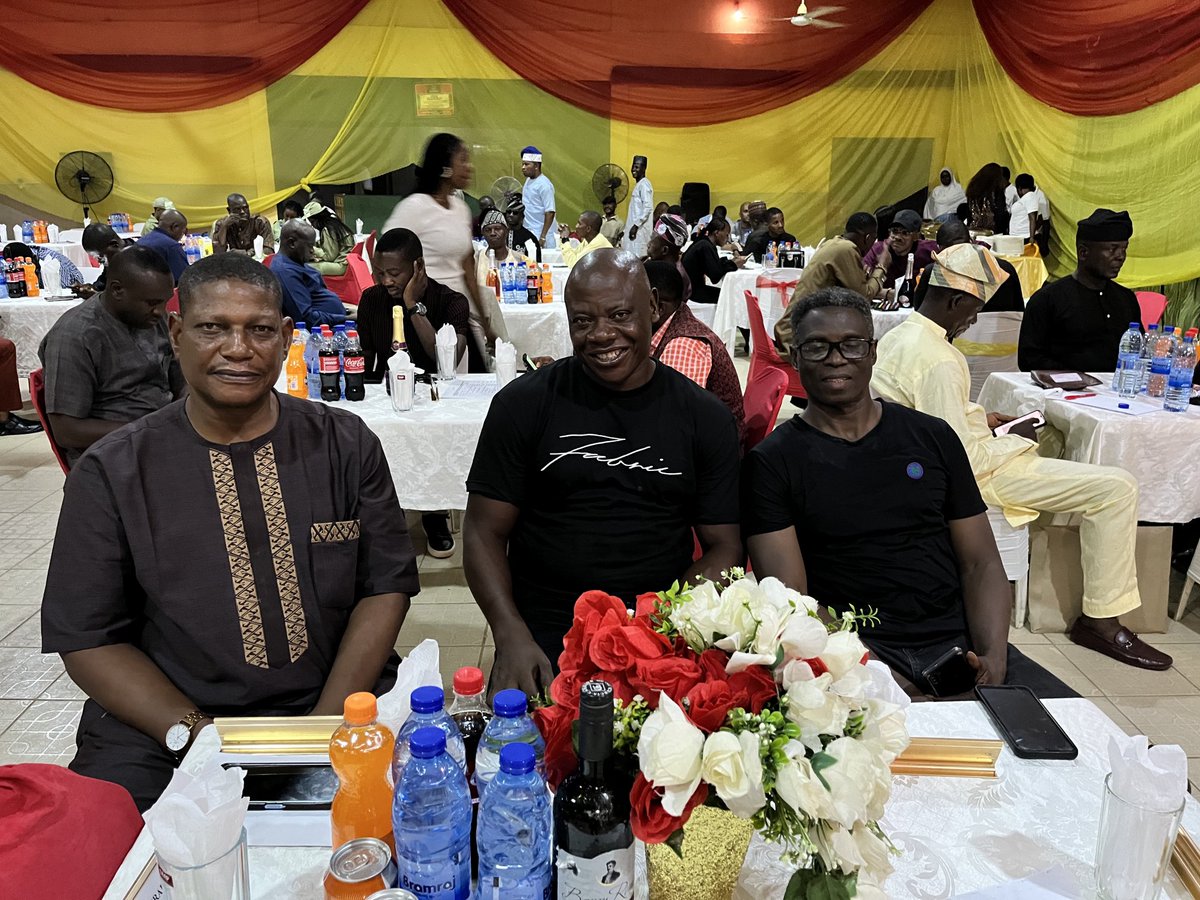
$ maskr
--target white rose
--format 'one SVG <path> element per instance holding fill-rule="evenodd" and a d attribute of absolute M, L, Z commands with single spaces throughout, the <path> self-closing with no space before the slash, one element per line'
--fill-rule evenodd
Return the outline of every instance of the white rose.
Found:
<path fill-rule="evenodd" d="M 758 602 L 759 593 L 757 584 L 751 578 L 744 578 L 733 582 L 722 591 L 720 597 L 720 604 L 715 616 L 717 625 L 716 632 L 728 637 L 727 646 L 722 649 L 743 650 L 747 648 L 754 636 L 757 629 L 757 619 L 752 612 L 752 605 Z"/>
<path fill-rule="evenodd" d="M 704 746 L 701 775 L 735 815 L 747 819 L 764 806 L 766 800 L 762 785 L 762 770 L 759 752 L 759 739 L 755 733 L 745 732 L 737 735 L 719 730 L 708 736 Z"/>
<path fill-rule="evenodd" d="M 720 594 L 715 584 L 709 581 L 702 581 L 699 585 L 690 589 L 686 600 L 673 604 L 669 617 L 670 621 L 694 648 L 706 647 L 712 641 L 716 627 L 716 612 L 720 604 Z"/>
<path fill-rule="evenodd" d="M 779 636 L 779 645 L 783 647 L 785 656 L 789 658 L 804 659 L 819 657 L 825 650 L 829 640 L 828 630 L 824 623 L 803 611 L 798 611 L 788 618 Z"/>
<path fill-rule="evenodd" d="M 831 806 L 829 793 L 816 776 L 808 759 L 800 755 L 778 769 L 776 779 L 776 790 L 782 800 L 798 813 L 806 814 L 816 819 L 825 818 Z"/>
<path fill-rule="evenodd" d="M 894 712 L 884 715 L 879 715 L 877 706 L 887 709 L 887 705 L 873 700 L 868 702 L 868 710 L 865 729 L 860 739 L 878 752 L 889 766 L 909 746 L 910 738 L 906 726 L 906 718 L 904 712 Z"/>
<path fill-rule="evenodd" d="M 870 658 L 865 665 L 870 680 L 864 695 L 869 699 L 888 704 L 899 709 L 906 709 L 911 703 L 911 698 L 895 680 L 890 668 L 880 660 Z"/>
<path fill-rule="evenodd" d="M 821 748 L 820 735 L 839 735 L 844 731 L 850 709 L 843 699 L 829 690 L 833 680 L 829 673 L 824 673 L 815 679 L 798 681 L 792 684 L 785 696 L 787 718 L 801 728 L 800 740 L 814 751 Z"/>
<path fill-rule="evenodd" d="M 831 810 L 828 818 L 850 829 L 857 823 L 875 819 L 882 815 L 882 806 L 890 789 L 890 772 L 878 753 L 873 753 L 868 744 L 844 736 L 832 742 L 825 749 L 825 753 L 833 757 L 836 762 L 820 771 L 829 787 Z"/>
<path fill-rule="evenodd" d="M 826 647 L 819 656 L 826 666 L 835 681 L 839 679 L 855 666 L 859 665 L 867 650 L 855 633 L 842 631 L 829 635 Z"/>
<path fill-rule="evenodd" d="M 657 788 L 663 789 L 663 808 L 670 816 L 681 816 L 688 801 L 699 785 L 701 778 L 701 757 L 704 744 L 704 735 L 687 717 L 681 708 L 664 693 L 660 693 L 658 709 L 650 714 L 642 726 L 638 744 L 638 753 L 641 772 Z"/>
<path fill-rule="evenodd" d="M 861 824 L 855 827 L 852 832 L 859 854 L 863 861 L 862 866 L 871 877 L 876 880 L 883 880 L 892 870 L 891 858 L 888 845 L 867 825 Z"/>
<path fill-rule="evenodd" d="M 773 667 L 776 658 L 775 654 L 761 654 L 749 652 L 733 651 L 726 667 L 726 673 L 731 675 L 745 670 L 754 666 L 760 666 Z M 720 649 L 731 650 L 729 646 L 723 646 L 720 641 L 715 645 Z"/>
<path fill-rule="evenodd" d="M 778 671 L 779 682 L 785 692 L 795 684 L 802 681 L 810 681 L 814 679 L 815 675 L 810 665 L 802 659 L 790 659 L 785 662 Z"/>

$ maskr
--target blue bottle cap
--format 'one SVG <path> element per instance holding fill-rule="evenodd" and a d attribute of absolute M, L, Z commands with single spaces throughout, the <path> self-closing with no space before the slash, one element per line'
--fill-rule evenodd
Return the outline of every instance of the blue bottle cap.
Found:
<path fill-rule="evenodd" d="M 522 742 L 513 742 L 502 746 L 499 761 L 501 771 L 512 775 L 523 775 L 533 771 L 536 764 L 536 755 L 532 746 Z"/>
<path fill-rule="evenodd" d="M 1140 331 L 1142 326 L 1140 322 L 1129 322 L 1129 326 L 1131 330 L 1136 330 Z"/>
<path fill-rule="evenodd" d="M 424 686 L 413 690 L 410 696 L 410 703 L 412 712 L 425 714 L 438 712 L 444 708 L 444 692 L 440 687 L 432 686 Z"/>
<path fill-rule="evenodd" d="M 444 752 L 446 743 L 445 733 L 441 729 L 434 727 L 423 727 L 414 731 L 410 738 L 410 749 L 412 756 L 416 758 L 427 759 L 435 757 Z"/>
<path fill-rule="evenodd" d="M 528 703 L 526 694 L 518 689 L 507 689 L 499 692 L 494 696 L 493 707 L 495 715 L 505 718 L 515 718 L 525 714 L 527 710 Z"/>

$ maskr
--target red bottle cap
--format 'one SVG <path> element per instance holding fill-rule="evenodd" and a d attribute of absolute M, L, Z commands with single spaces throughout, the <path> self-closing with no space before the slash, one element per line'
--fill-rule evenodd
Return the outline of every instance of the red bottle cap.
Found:
<path fill-rule="evenodd" d="M 453 681 L 453 689 L 456 694 L 467 696 L 481 693 L 484 689 L 484 676 L 482 670 L 476 667 L 462 667 L 455 673 Z"/>

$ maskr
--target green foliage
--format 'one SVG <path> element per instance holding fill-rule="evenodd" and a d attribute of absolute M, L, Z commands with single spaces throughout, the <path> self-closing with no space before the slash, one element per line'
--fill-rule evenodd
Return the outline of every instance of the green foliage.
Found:
<path fill-rule="evenodd" d="M 814 868 L 797 870 L 790 880 L 784 894 L 784 900 L 849 900 L 857 895 L 857 878 L 855 874 L 847 875 L 840 872 L 826 872 Z"/>

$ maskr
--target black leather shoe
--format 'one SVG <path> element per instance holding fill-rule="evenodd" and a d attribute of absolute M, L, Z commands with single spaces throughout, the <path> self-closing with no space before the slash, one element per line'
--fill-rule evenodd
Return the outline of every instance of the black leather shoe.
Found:
<path fill-rule="evenodd" d="M 1127 665 L 1150 670 L 1167 670 L 1173 665 L 1173 658 L 1147 644 L 1135 634 L 1125 627 L 1121 627 L 1112 638 L 1108 638 L 1086 625 L 1081 618 L 1076 620 L 1069 633 L 1070 640 L 1079 645 L 1103 654 Z"/>
<path fill-rule="evenodd" d="M 455 548 L 455 542 L 449 527 L 449 516 L 444 513 L 427 513 L 422 516 L 422 522 L 427 538 L 427 552 L 429 556 L 440 559 L 447 558 L 453 555 Z"/>
<path fill-rule="evenodd" d="M 4 423 L 0 424 L 0 436 L 33 434 L 43 431 L 41 424 L 37 422 L 23 419 L 15 415 L 10 414 L 8 418 Z"/>

